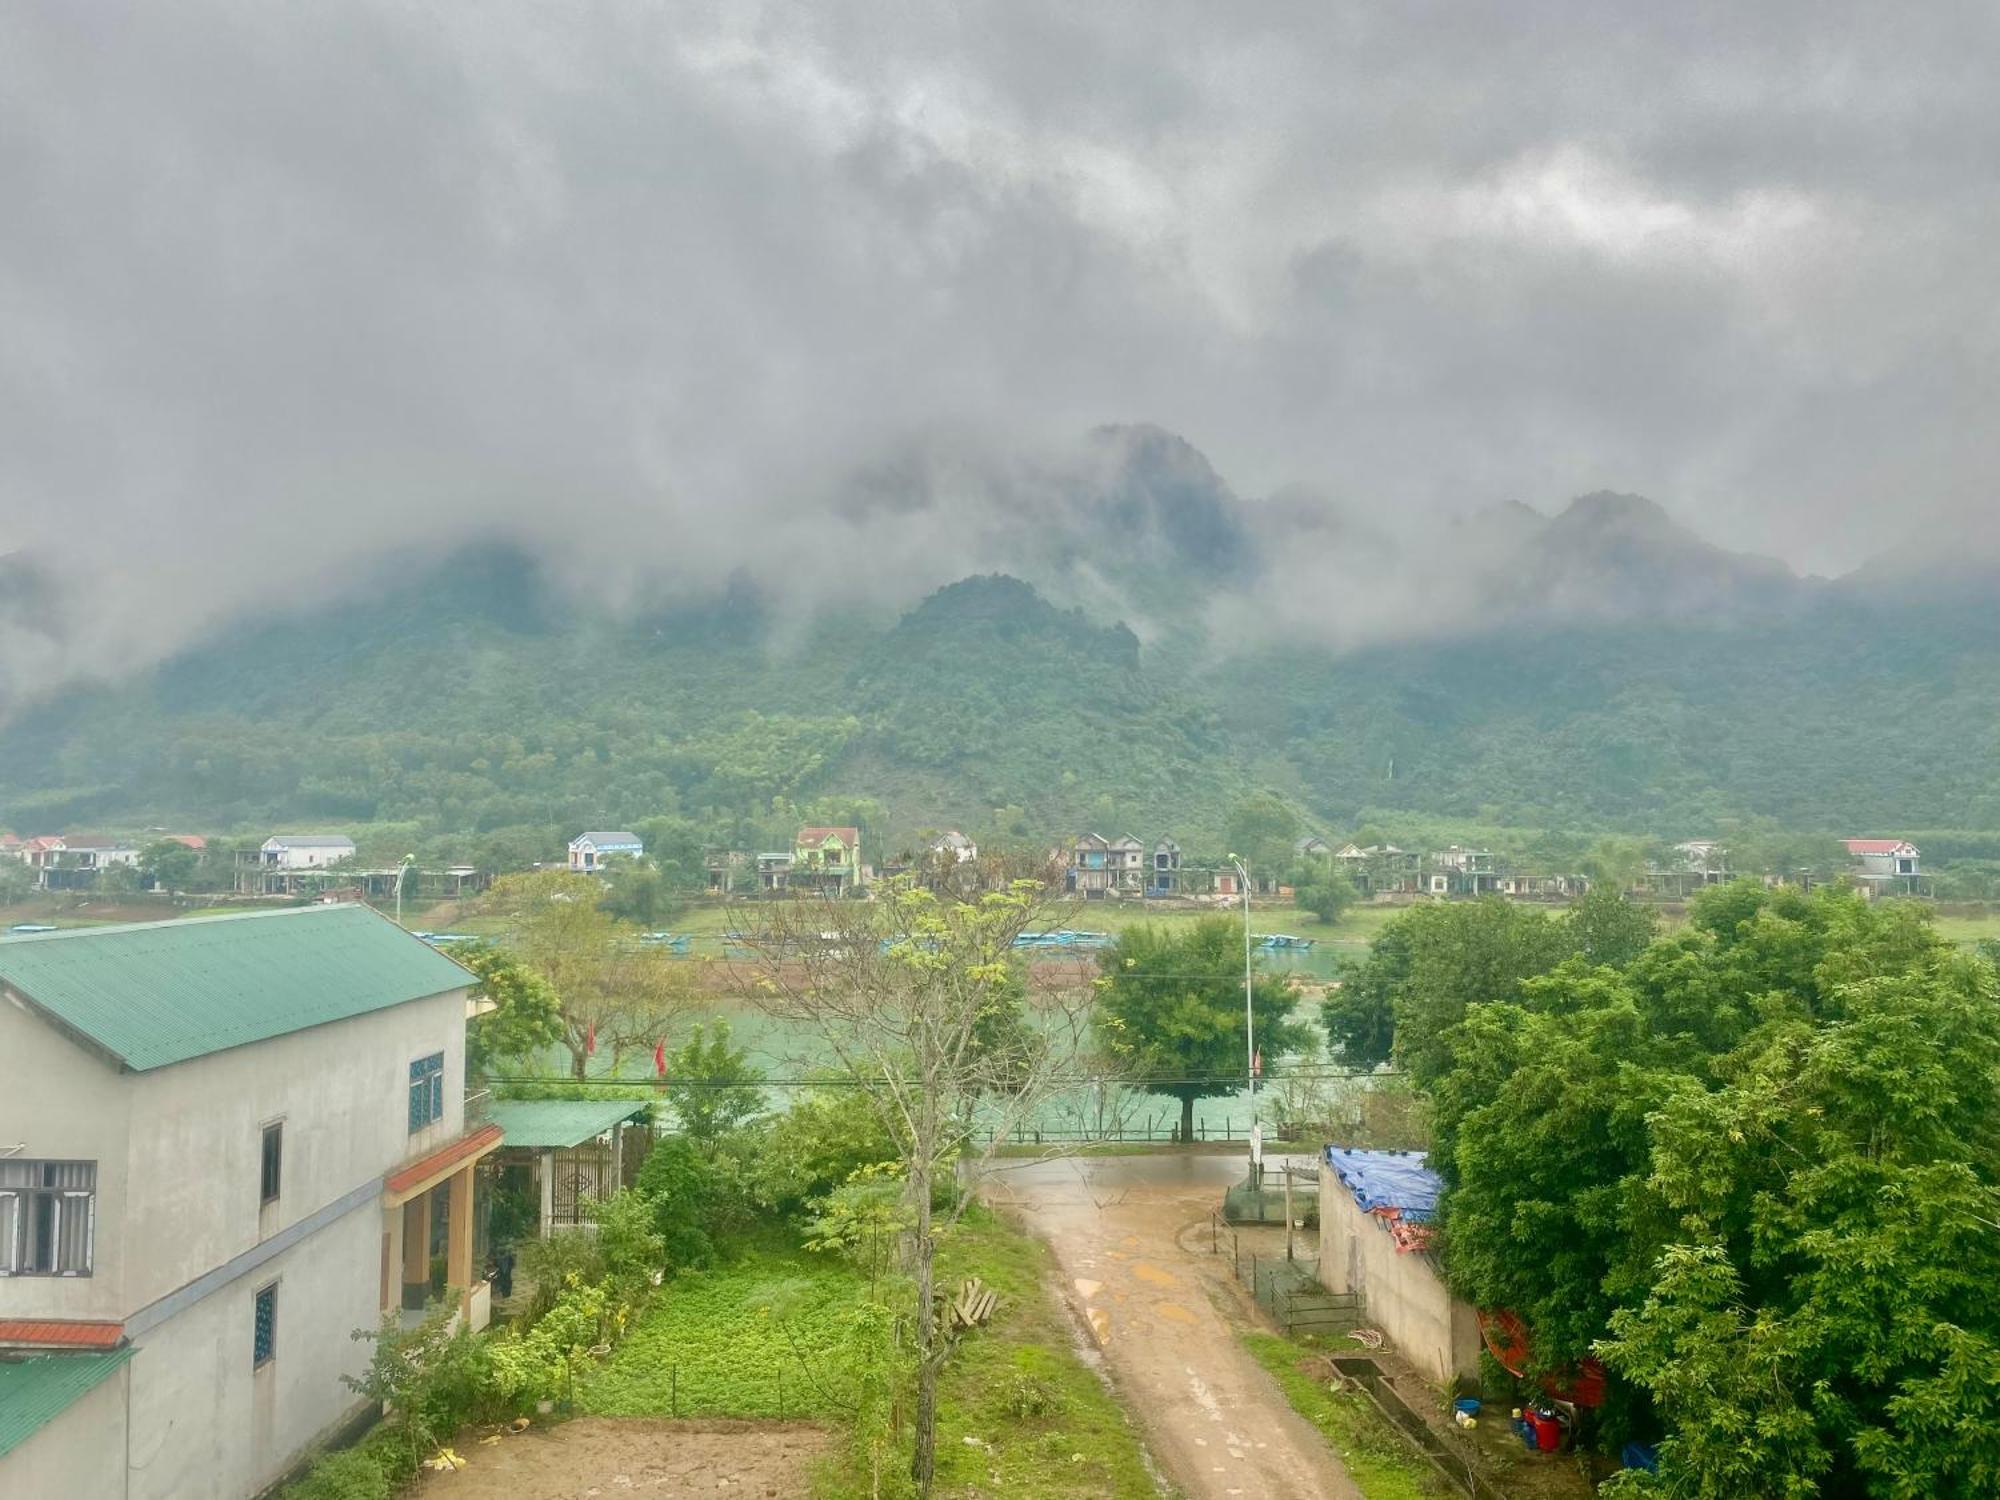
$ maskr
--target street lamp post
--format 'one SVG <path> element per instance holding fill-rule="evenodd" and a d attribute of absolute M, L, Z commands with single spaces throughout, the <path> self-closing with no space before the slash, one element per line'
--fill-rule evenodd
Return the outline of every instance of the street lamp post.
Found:
<path fill-rule="evenodd" d="M 398 926 L 403 925 L 402 910 L 404 883 L 414 860 L 414 855 L 406 855 L 398 869 L 395 891 L 395 920 Z"/>
<path fill-rule="evenodd" d="M 1261 1178 L 1261 1139 L 1258 1132 L 1256 1100 L 1257 1072 L 1254 1028 L 1251 929 L 1250 883 L 1246 868 L 1242 861 L 1233 854 L 1228 857 L 1238 876 L 1243 909 L 1244 939 L 1244 986 L 1246 1053 L 1246 1070 L 1249 1080 L 1251 1170 L 1253 1181 Z"/>

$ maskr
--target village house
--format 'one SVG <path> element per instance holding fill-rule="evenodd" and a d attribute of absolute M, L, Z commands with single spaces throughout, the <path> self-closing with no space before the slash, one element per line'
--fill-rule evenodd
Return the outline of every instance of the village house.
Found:
<path fill-rule="evenodd" d="M 64 835 L 32 840 L 27 858 L 28 867 L 34 871 L 36 884 L 46 891 L 90 889 L 102 871 L 117 866 L 136 867 L 141 853 L 133 841 L 101 835 Z"/>
<path fill-rule="evenodd" d="M 1433 854 L 1424 875 L 1425 888 L 1432 896 L 1475 896 L 1497 893 L 1500 879 L 1496 870 L 1494 856 L 1490 851 L 1469 849 L 1454 845 Z"/>
<path fill-rule="evenodd" d="M 1385 843 L 1363 847 L 1349 842 L 1333 853 L 1335 866 L 1344 872 L 1357 891 L 1365 896 L 1404 894 L 1416 894 L 1421 888 L 1420 856 Z"/>
<path fill-rule="evenodd" d="M 927 849 L 941 862 L 945 859 L 961 864 L 976 860 L 978 853 L 977 845 L 973 840 L 956 829 L 943 832 L 928 842 Z"/>
<path fill-rule="evenodd" d="M 1843 841 L 1853 865 L 1851 877 L 1859 887 L 1871 895 L 1917 893 L 1923 880 L 1918 848 L 1906 840 L 1891 838 L 1850 838 Z"/>
<path fill-rule="evenodd" d="M 1065 881 L 1066 889 L 1090 899 L 1142 895 L 1145 885 L 1145 848 L 1137 839 L 1128 834 L 1114 841 L 1091 832 L 1077 838 L 1071 847 Z"/>
<path fill-rule="evenodd" d="M 1516 874 L 1501 875 L 1498 884 L 1499 893 L 1512 899 L 1550 901 L 1565 901 L 1581 895 L 1588 889 L 1589 881 L 1580 875 L 1550 874 Z"/>
<path fill-rule="evenodd" d="M 262 844 L 256 854 L 257 862 L 265 867 L 286 870 L 318 869 L 354 858 L 356 848 L 353 840 L 343 835 L 307 834 L 303 835 L 274 835 Z"/>
<path fill-rule="evenodd" d="M 798 830 L 784 884 L 791 889 L 805 889 L 832 896 L 844 896 L 865 884 L 859 828 L 809 825 Z"/>
<path fill-rule="evenodd" d="M 609 858 L 636 859 L 644 854 L 643 842 L 630 831 L 585 831 L 568 843 L 568 868 L 572 873 L 595 874 L 604 869 Z"/>
<path fill-rule="evenodd" d="M 737 851 L 711 849 L 704 853 L 704 866 L 707 890 L 711 893 L 727 896 L 732 893 L 738 880 L 746 874 L 751 864 L 749 854 Z"/>
<path fill-rule="evenodd" d="M 350 1334 L 425 1301 L 438 1257 L 462 1318 L 483 1326 L 489 1293 L 475 1274 L 474 1165 L 500 1143 L 500 1129 L 467 1121 L 464 1108 L 464 1036 L 472 975 L 363 906 L 317 907 L 0 939 L 0 1054 L 11 1063 L 0 1116 L 0 1392 L 18 1420 L 0 1426 L 0 1494 L 166 1500 L 193 1495 L 239 1500 L 258 1494 L 359 1410 L 342 1377 L 361 1374 L 370 1351 Z"/>
<path fill-rule="evenodd" d="M 1155 844 L 1147 872 L 1146 894 L 1155 897 L 1168 897 L 1182 894 L 1184 890 L 1181 846 L 1172 838 L 1162 838 Z"/>

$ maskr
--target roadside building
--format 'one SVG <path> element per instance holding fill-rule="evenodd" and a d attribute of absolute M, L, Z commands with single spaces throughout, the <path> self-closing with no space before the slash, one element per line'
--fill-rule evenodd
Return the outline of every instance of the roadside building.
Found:
<path fill-rule="evenodd" d="M 1448 1291 L 1430 1245 L 1441 1183 L 1422 1152 L 1375 1151 L 1329 1145 L 1323 1153 L 1320 1170 L 1318 1279 L 1330 1292 L 1359 1294 L 1368 1324 L 1381 1330 L 1400 1354 L 1431 1381 L 1442 1386 L 1458 1376 L 1477 1379 L 1481 1336 L 1476 1309 Z"/>
<path fill-rule="evenodd" d="M 1147 871 L 1146 894 L 1155 897 L 1167 897 L 1182 894 L 1183 888 L 1182 849 L 1172 838 L 1162 838 L 1154 846 Z"/>
<path fill-rule="evenodd" d="M 707 890 L 712 894 L 727 895 L 732 893 L 738 881 L 744 877 L 751 864 L 750 855 L 739 851 L 712 849 L 704 853 L 704 867 Z"/>
<path fill-rule="evenodd" d="M 233 1500 L 258 1494 L 358 1409 L 342 1378 L 365 1369 L 369 1350 L 350 1336 L 395 1309 L 423 1305 L 439 1257 L 463 1318 L 483 1324 L 489 1295 L 474 1273 L 474 1164 L 499 1144 L 499 1129 L 466 1122 L 462 1069 L 470 974 L 363 906 L 324 906 L 0 939 L 0 1052 L 12 1065 L 0 1102 L 0 1375 L 0 1494 L 161 1500 L 197 1494 Z"/>
<path fill-rule="evenodd" d="M 594 874 L 600 872 L 610 858 L 636 859 L 644 854 L 643 842 L 630 831 L 585 831 L 568 843 L 568 868 L 572 873 Z"/>

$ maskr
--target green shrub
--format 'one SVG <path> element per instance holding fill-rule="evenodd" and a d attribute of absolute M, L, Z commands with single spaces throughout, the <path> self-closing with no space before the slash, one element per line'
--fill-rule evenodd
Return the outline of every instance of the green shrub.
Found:
<path fill-rule="evenodd" d="M 357 1448 L 321 1455 L 304 1476 L 282 1491 L 281 1500 L 388 1500 L 393 1492 L 393 1481 L 384 1468 L 380 1453 L 374 1449 Z"/>
<path fill-rule="evenodd" d="M 601 1261 L 615 1298 L 626 1306 L 636 1306 L 652 1288 L 666 1265 L 666 1240 L 657 1227 L 657 1206 L 640 1192 L 624 1189 L 608 1200 L 588 1205 L 587 1211 L 593 1222 Z"/>
<path fill-rule="evenodd" d="M 641 1169 L 637 1189 L 651 1204 L 666 1264 L 677 1269 L 710 1265 L 715 1247 L 702 1226 L 710 1221 L 717 1200 L 723 1196 L 723 1176 L 716 1163 L 685 1138 L 671 1136 L 655 1145 Z"/>
<path fill-rule="evenodd" d="M 534 1294 L 525 1312 L 526 1319 L 531 1322 L 546 1314 L 564 1287 L 573 1278 L 582 1282 L 599 1282 L 607 1275 L 602 1247 L 595 1232 L 580 1229 L 554 1231 L 547 1239 L 529 1241 L 522 1246 L 520 1254 L 520 1272 L 534 1285 Z"/>

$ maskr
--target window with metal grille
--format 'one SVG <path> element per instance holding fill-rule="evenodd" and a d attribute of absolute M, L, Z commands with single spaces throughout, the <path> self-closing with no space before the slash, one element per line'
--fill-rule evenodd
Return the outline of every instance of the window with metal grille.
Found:
<path fill-rule="evenodd" d="M 276 1200 L 280 1195 L 282 1176 L 282 1146 L 283 1130 L 282 1121 L 264 1126 L 262 1133 L 260 1204 L 267 1204 Z"/>
<path fill-rule="evenodd" d="M 271 1360 L 275 1353 L 275 1327 L 277 1286 L 275 1283 L 257 1291 L 254 1300 L 253 1368 L 261 1367 Z"/>
<path fill-rule="evenodd" d="M 410 1063 L 409 1088 L 409 1132 L 414 1133 L 442 1118 L 444 1053 L 439 1052 Z"/>
<path fill-rule="evenodd" d="M 0 1275 L 88 1276 L 91 1272 L 94 1231 L 95 1162 L 22 1160 L 0 1160 Z"/>

